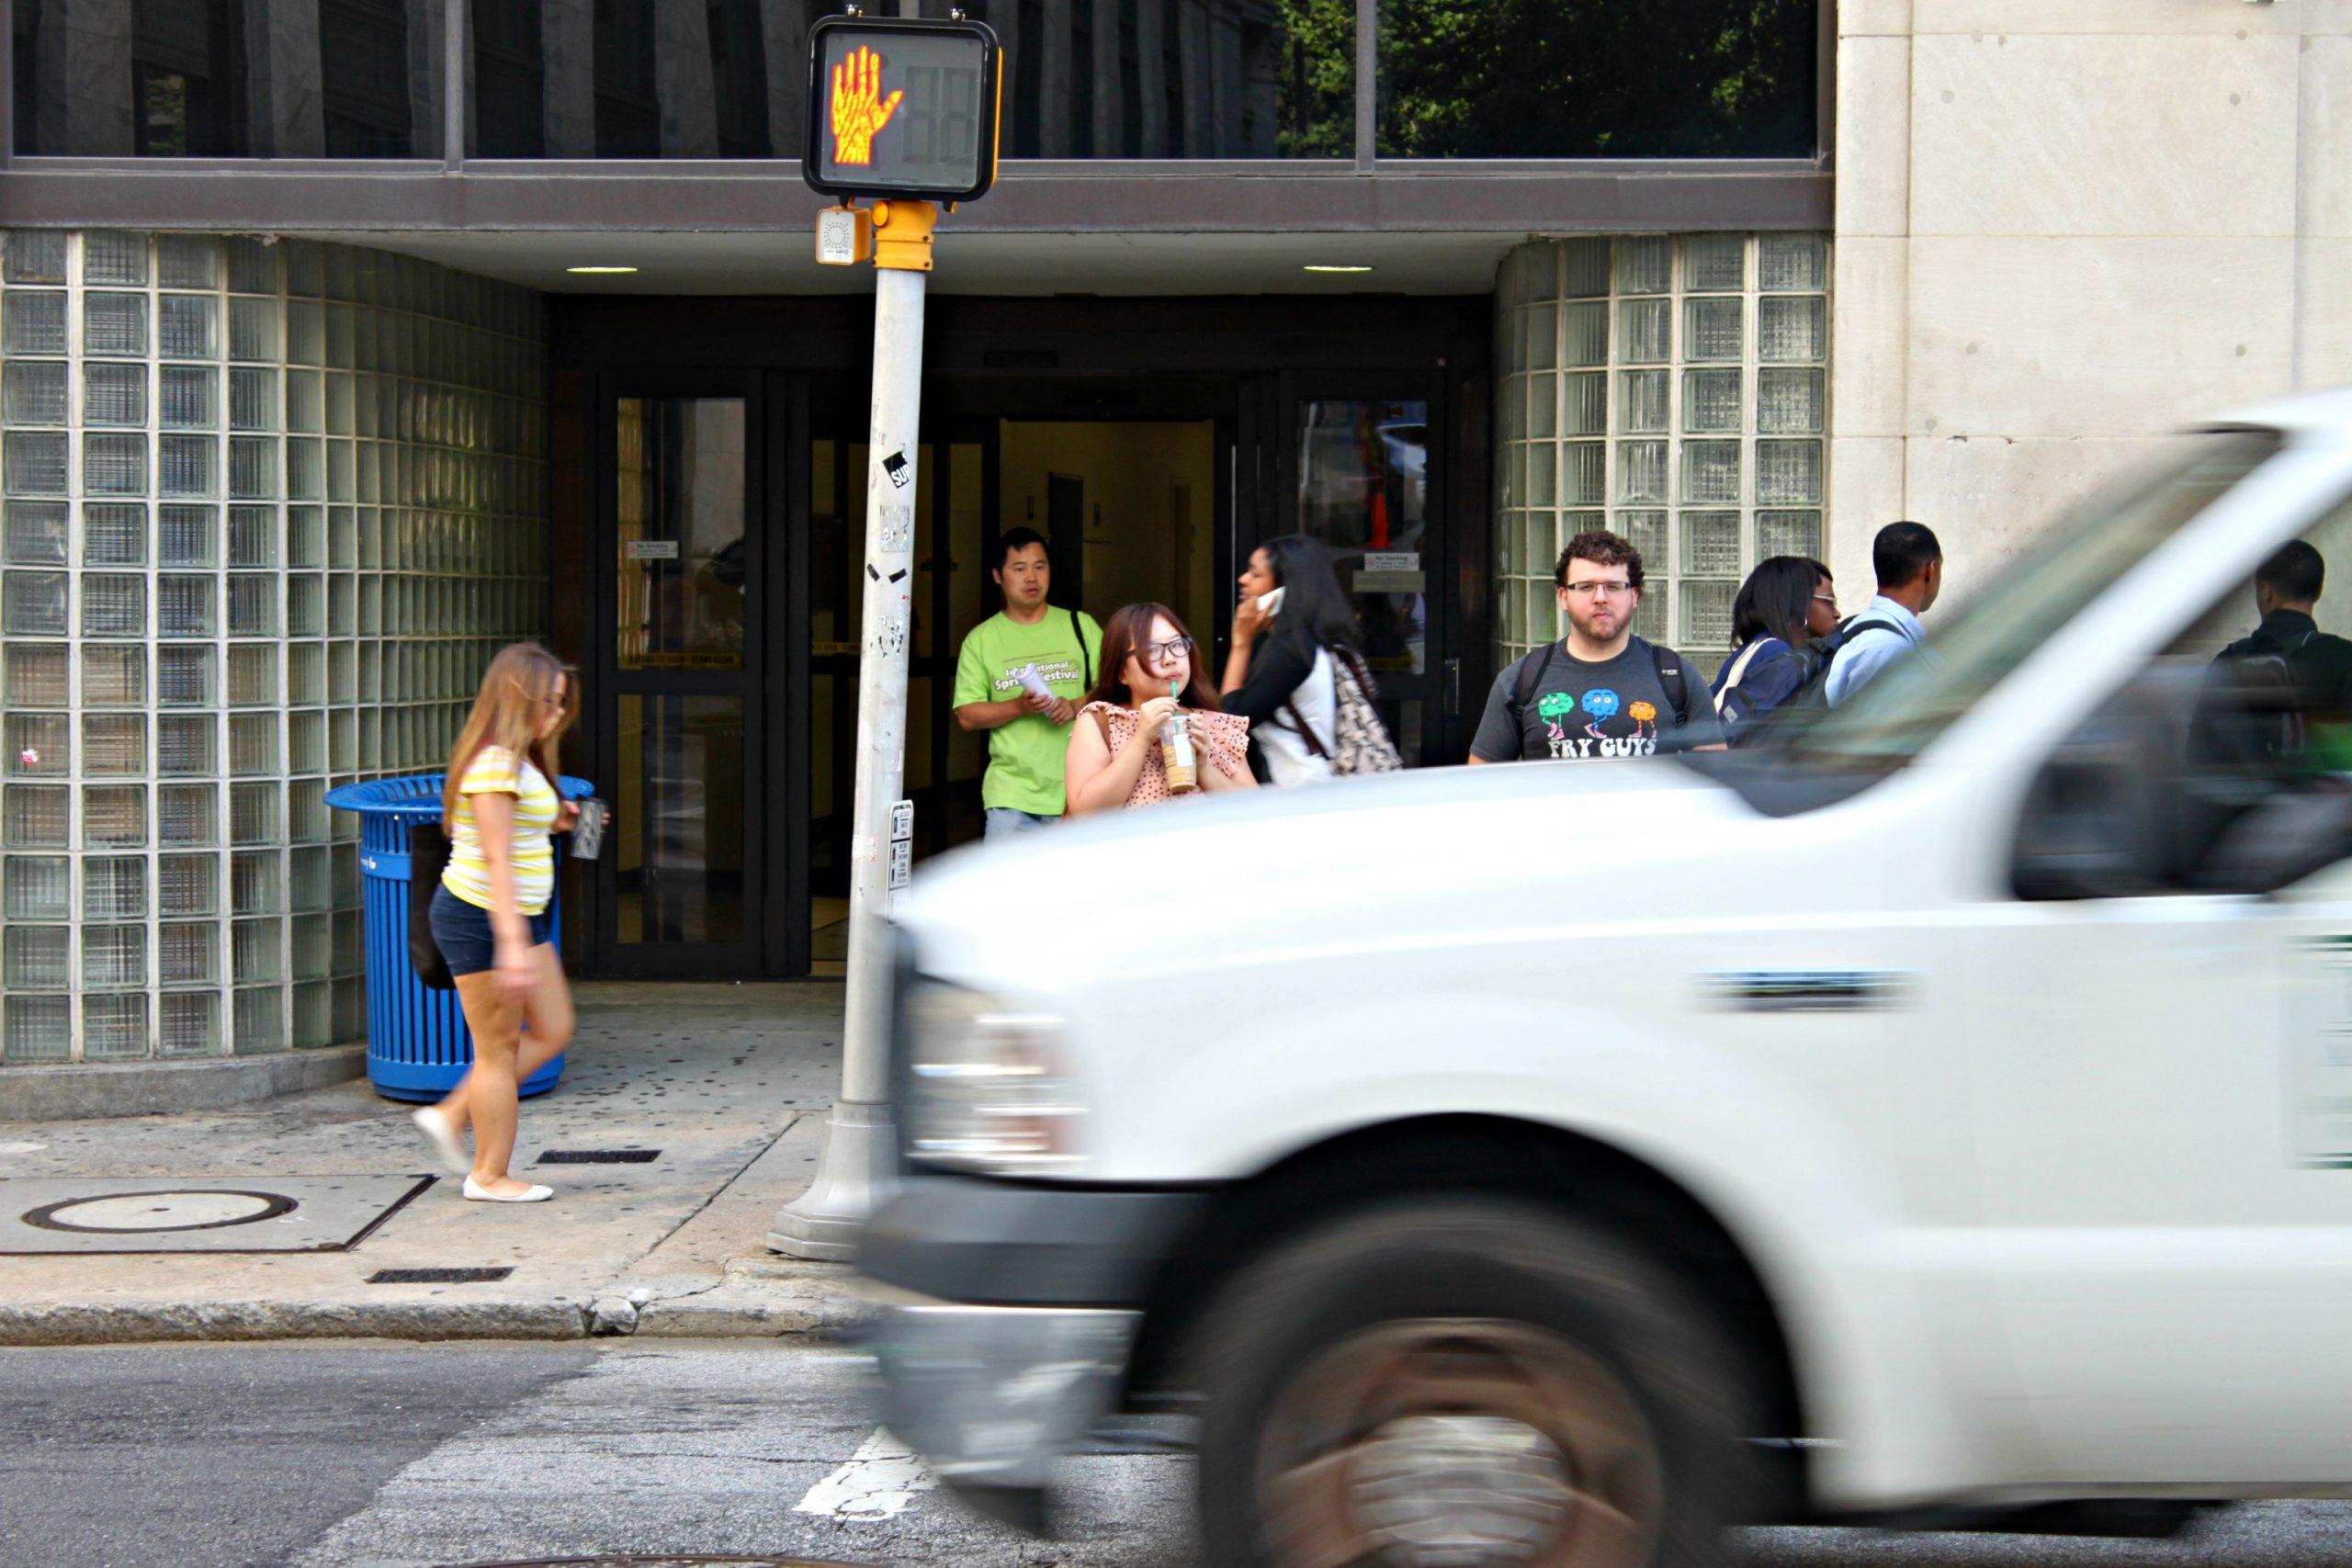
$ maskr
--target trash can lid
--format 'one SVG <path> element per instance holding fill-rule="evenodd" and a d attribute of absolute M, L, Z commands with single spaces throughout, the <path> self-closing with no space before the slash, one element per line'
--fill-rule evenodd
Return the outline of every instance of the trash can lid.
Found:
<path fill-rule="evenodd" d="M 421 820 L 439 815 L 445 773 L 436 773 L 385 778 L 342 785 L 327 793 L 325 802 L 332 807 L 367 816 L 414 818 Z M 594 787 L 588 780 L 570 775 L 560 775 L 559 787 L 564 798 L 575 800 L 593 795 Z"/>

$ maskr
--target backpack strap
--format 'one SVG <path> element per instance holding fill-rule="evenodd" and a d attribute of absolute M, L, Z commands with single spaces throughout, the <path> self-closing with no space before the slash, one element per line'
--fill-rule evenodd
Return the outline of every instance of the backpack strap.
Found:
<path fill-rule="evenodd" d="M 1521 726 L 1523 712 L 1551 667 L 1559 646 L 1555 640 L 1546 644 L 1544 658 L 1539 662 L 1531 656 L 1522 663 L 1521 677 L 1516 684 L 1514 694 L 1507 703 L 1507 711 L 1511 718 L 1515 729 Z"/>
<path fill-rule="evenodd" d="M 1069 613 L 1073 632 L 1081 655 L 1085 689 L 1091 693 L 1094 684 L 1091 652 L 1084 637 L 1080 611 L 1073 608 Z"/>
<path fill-rule="evenodd" d="M 1719 716 L 1724 716 L 1731 698 L 1737 690 L 1747 672 L 1768 637 L 1759 637 L 1752 640 L 1737 656 L 1724 678 L 1721 691 L 1713 695 L 1713 704 Z"/>
<path fill-rule="evenodd" d="M 1299 735 L 1310 756 L 1318 759 L 1327 759 L 1332 754 L 1316 734 L 1295 704 L 1295 688 L 1293 694 L 1284 698 L 1283 710 L 1291 726 Z M 1334 649 L 1318 649 L 1317 664 L 1329 658 L 1331 665 L 1331 698 L 1334 729 L 1334 744 L 1337 743 L 1340 698 L 1340 682 L 1341 661 L 1345 650 Z"/>
<path fill-rule="evenodd" d="M 1329 752 L 1317 736 L 1297 707 L 1294 699 L 1285 698 L 1284 708 L 1293 727 L 1298 733 L 1309 755 L 1317 759 L 1328 759 Z"/>
<path fill-rule="evenodd" d="M 1678 656 L 1670 650 L 1656 644 L 1649 644 L 1650 650 L 1657 675 L 1680 726 L 1687 727 L 1690 721 L 1690 694 L 1686 676 Z"/>

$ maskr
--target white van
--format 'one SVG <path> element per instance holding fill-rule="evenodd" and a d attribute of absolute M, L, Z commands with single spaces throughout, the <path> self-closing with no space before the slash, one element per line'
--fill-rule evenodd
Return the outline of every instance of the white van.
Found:
<path fill-rule="evenodd" d="M 1202 1524 L 1212 1561 L 1294 1568 L 1710 1562 L 1724 1523 L 1773 1518 L 1901 1517 L 2057 1500 L 2346 1496 L 2352 1476 L 2352 820 L 2338 726 L 2314 712 L 2270 764 L 2192 767 L 2191 716 L 2280 719 L 2211 661 L 2255 624 L 2252 573 L 2299 536 L 2352 578 L 2352 390 L 2308 397 L 2182 437 L 2157 466 L 2053 528 L 2038 558 L 1953 563 L 1968 602 L 1930 616 L 1930 648 L 1773 749 L 1600 766 L 1556 762 L 1419 773 L 1128 813 L 944 863 L 904 900 L 898 1075 L 909 1186 L 868 1227 L 861 1267 L 893 1304 L 879 1333 L 888 1422 L 967 1495 L 1008 1517 L 1038 1517 L 1054 1458 L 1114 1407 L 1197 1410 Z M 2317 608 L 2322 630 L 2352 631 L 2351 581 Z"/>

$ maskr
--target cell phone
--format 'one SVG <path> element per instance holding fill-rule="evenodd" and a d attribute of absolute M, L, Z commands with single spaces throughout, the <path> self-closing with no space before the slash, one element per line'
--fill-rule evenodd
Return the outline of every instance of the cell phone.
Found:
<path fill-rule="evenodd" d="M 571 852 L 582 859 L 594 860 L 599 857 L 602 840 L 609 814 L 606 804 L 593 796 L 577 801 L 579 815 L 571 833 Z"/>
<path fill-rule="evenodd" d="M 1279 610 L 1286 592 L 1286 587 L 1278 587 L 1257 597 L 1256 605 L 1261 614 L 1272 615 Z"/>

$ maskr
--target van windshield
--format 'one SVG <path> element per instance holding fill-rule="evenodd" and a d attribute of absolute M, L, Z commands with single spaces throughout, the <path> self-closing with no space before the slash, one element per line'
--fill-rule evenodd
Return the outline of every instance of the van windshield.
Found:
<path fill-rule="evenodd" d="M 2278 431 L 2240 429 L 2192 435 L 2157 468 L 2102 494 L 2051 527 L 2045 544 L 1999 570 L 1996 580 L 1932 627 L 1922 652 L 1886 670 L 1858 694 L 1790 734 L 1780 755 L 1808 768 L 1857 775 L 1891 773 L 1922 751 L 2067 622 L 2144 558 L 2278 451 L 2284 440 Z"/>

